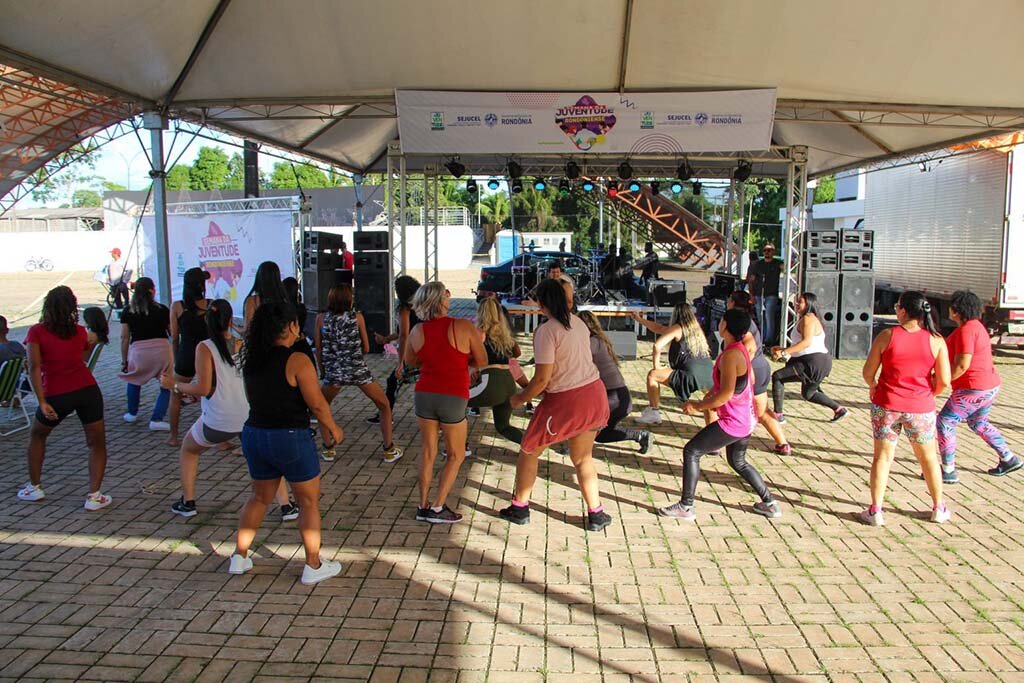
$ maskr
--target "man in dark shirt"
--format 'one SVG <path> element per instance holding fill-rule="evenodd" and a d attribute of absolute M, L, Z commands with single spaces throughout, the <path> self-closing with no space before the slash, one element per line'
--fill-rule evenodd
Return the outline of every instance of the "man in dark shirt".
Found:
<path fill-rule="evenodd" d="M 763 258 L 750 265 L 747 278 L 749 289 L 755 300 L 755 314 L 757 324 L 762 334 L 764 345 L 769 346 L 777 343 L 778 324 L 781 302 L 779 285 L 782 273 L 782 261 L 775 258 L 775 244 L 768 243 L 763 246 Z"/>
<path fill-rule="evenodd" d="M 642 270 L 641 277 L 642 283 L 646 286 L 650 280 L 659 278 L 658 268 L 659 264 L 658 257 L 654 250 L 652 242 L 646 242 L 644 247 L 645 255 L 643 260 L 644 264 Z"/>

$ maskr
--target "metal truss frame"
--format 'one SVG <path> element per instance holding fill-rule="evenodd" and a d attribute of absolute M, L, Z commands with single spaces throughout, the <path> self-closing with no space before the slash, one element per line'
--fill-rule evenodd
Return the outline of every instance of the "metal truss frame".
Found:
<path fill-rule="evenodd" d="M 781 312 L 782 317 L 780 327 L 784 340 L 788 341 L 791 337 L 791 327 L 796 321 L 795 302 L 791 300 L 796 298 L 802 277 L 802 260 L 801 247 L 803 235 L 806 229 L 807 205 L 807 147 L 794 146 L 792 150 L 792 159 L 789 167 L 786 186 L 787 190 L 786 217 L 783 232 L 783 252 L 784 276 Z"/>
<path fill-rule="evenodd" d="M 648 187 L 642 187 L 639 192 L 619 191 L 611 201 L 615 204 L 625 206 L 637 213 L 657 228 L 661 228 L 675 236 L 683 247 L 679 257 L 686 261 L 694 258 L 693 265 L 699 265 L 703 260 L 708 268 L 714 267 L 726 253 L 725 237 L 683 207 L 669 199 L 652 193 Z M 656 232 L 653 228 L 650 232 L 653 238 Z"/>
<path fill-rule="evenodd" d="M 438 205 L 440 179 L 437 167 L 431 166 L 424 169 L 423 182 L 424 201 L 423 203 L 422 220 L 424 232 L 424 283 L 439 280 Z"/>

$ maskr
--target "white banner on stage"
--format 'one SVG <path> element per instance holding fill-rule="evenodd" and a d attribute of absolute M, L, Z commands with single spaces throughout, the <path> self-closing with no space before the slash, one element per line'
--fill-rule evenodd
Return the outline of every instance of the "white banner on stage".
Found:
<path fill-rule="evenodd" d="M 469 154 L 473 153 L 630 154 L 681 154 L 697 152 L 764 150 L 770 148 L 776 100 L 775 88 L 681 93 L 503 93 L 399 90 L 396 94 L 401 145 L 403 153 Z"/>
<path fill-rule="evenodd" d="M 257 268 L 264 260 L 278 263 L 282 277 L 294 276 L 292 233 L 293 214 L 290 210 L 274 211 L 212 213 L 204 215 L 184 214 L 168 214 L 168 224 L 172 301 L 181 300 L 184 271 L 197 266 L 211 273 L 206 292 L 208 298 L 223 298 L 231 302 L 237 317 L 242 316 L 241 305 L 253 284 Z M 143 274 L 157 280 L 157 262 L 154 218 L 150 215 L 143 218 Z"/>

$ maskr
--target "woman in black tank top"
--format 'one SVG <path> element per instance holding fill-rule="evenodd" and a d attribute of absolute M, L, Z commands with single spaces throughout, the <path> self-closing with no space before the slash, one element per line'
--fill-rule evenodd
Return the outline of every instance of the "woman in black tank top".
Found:
<path fill-rule="evenodd" d="M 248 552 L 258 528 L 283 479 L 289 482 L 299 504 L 299 525 L 306 558 L 302 579 L 303 584 L 313 584 L 341 573 L 340 563 L 320 559 L 320 471 L 317 450 L 309 425 L 311 411 L 317 418 L 325 443 L 333 446 L 344 437 L 320 391 L 315 367 L 306 355 L 292 348 L 300 333 L 294 308 L 289 303 L 264 303 L 255 312 L 248 327 L 241 358 L 243 382 L 251 410 L 242 432 L 242 445 L 252 481 L 252 495 L 241 512 L 235 552 L 230 561 L 229 574 L 243 574 L 253 567 Z"/>
<path fill-rule="evenodd" d="M 200 342 L 208 338 L 205 316 L 210 301 L 205 298 L 205 284 L 211 275 L 200 268 L 190 268 L 185 272 L 182 299 L 173 303 L 170 312 L 170 328 L 172 348 L 174 356 L 174 382 L 190 383 L 195 375 L 195 357 L 196 349 Z M 171 393 L 169 409 L 169 435 L 167 443 L 172 446 L 180 446 L 178 434 L 181 409 L 181 396 Z"/>

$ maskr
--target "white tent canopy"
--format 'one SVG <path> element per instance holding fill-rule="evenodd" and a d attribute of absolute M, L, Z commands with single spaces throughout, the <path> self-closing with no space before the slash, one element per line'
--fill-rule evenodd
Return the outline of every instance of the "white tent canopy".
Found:
<path fill-rule="evenodd" d="M 394 89 L 635 92 L 777 87 L 775 145 L 808 145 L 811 176 L 1024 127 L 1024 89 L 1012 73 L 1024 60 L 1024 4 L 1018 0 L 989 0 L 982 16 L 971 16 L 971 5 L 952 0 L 773 1 L 721 0 L 520 0 L 513 2 L 386 0 L 309 0 L 299 3 L 259 0 L 126 1 L 6 0 L 0 13 L 0 62 L 113 98 L 121 107 L 155 108 L 355 171 L 381 168 L 388 143 L 397 138 Z M 0 176 L 0 196 L 10 189 Z M 0 143 L 0 156 L 15 151 Z"/>

